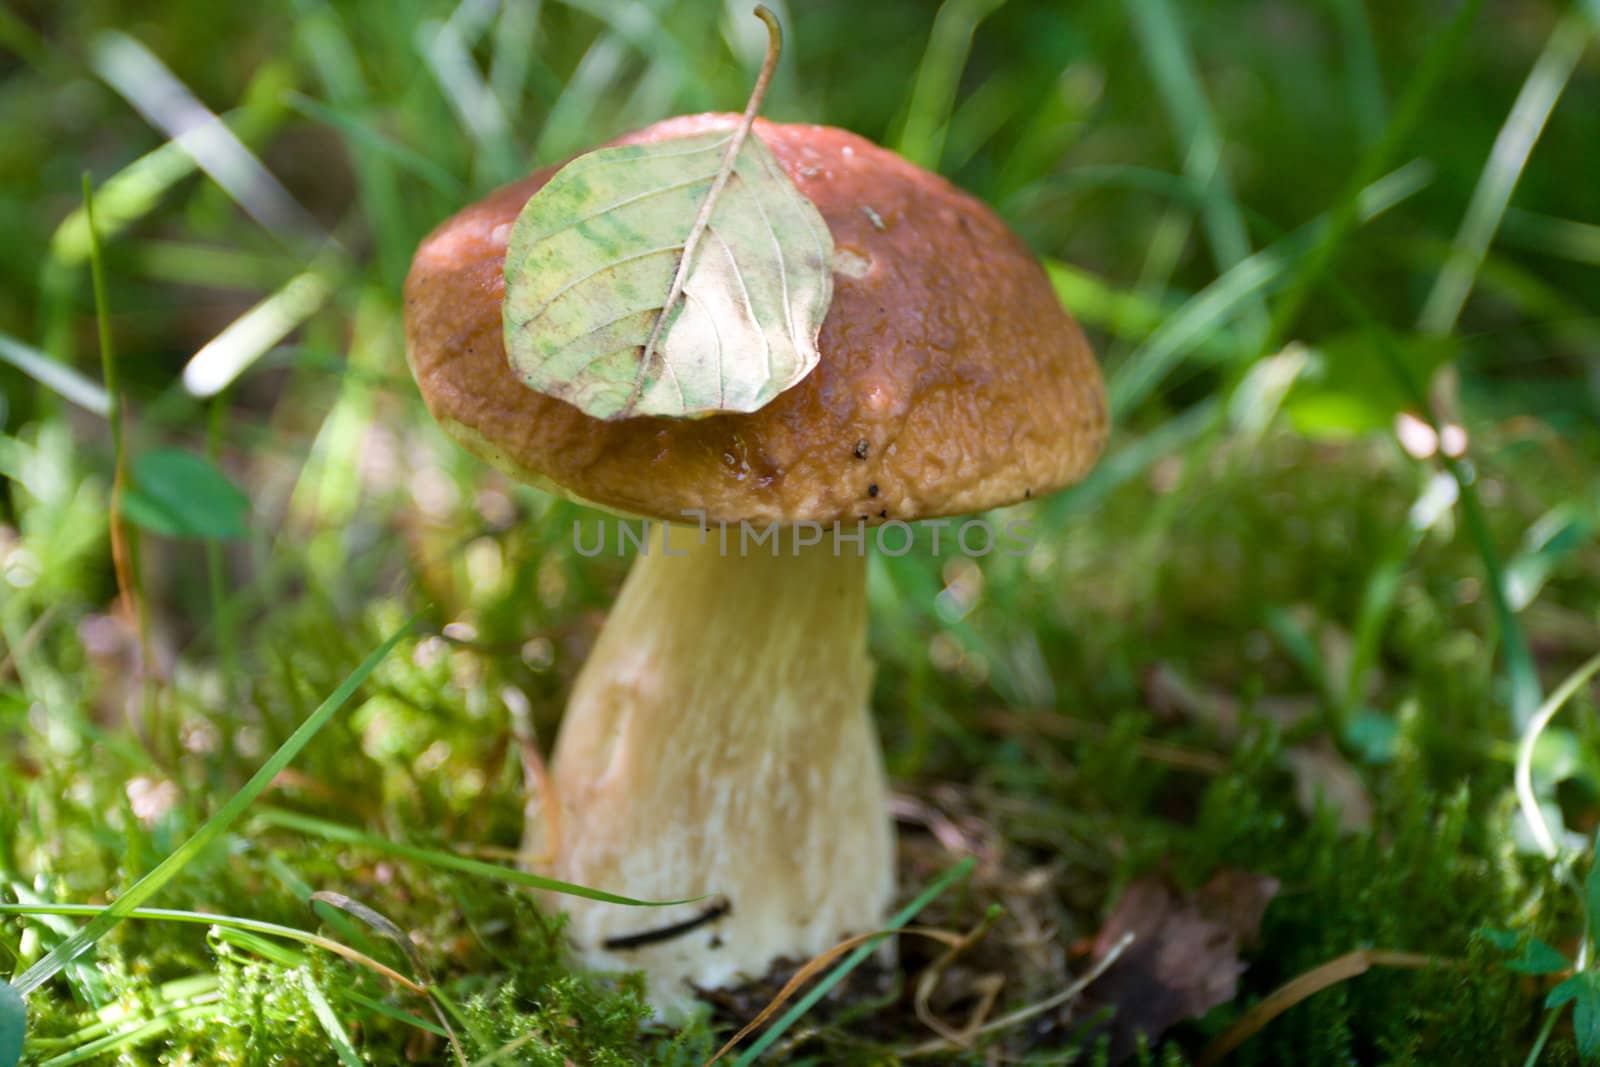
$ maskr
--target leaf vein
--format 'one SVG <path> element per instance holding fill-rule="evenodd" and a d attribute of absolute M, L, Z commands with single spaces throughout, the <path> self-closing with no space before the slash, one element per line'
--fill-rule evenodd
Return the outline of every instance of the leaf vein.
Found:
<path fill-rule="evenodd" d="M 667 185 L 652 188 L 632 196 L 598 208 L 586 215 L 572 219 L 560 226 L 540 234 L 529 241 L 530 248 L 544 243 L 557 235 L 577 227 L 591 220 L 639 202 L 692 186 L 715 178 L 716 171 L 712 173 Z"/>
<path fill-rule="evenodd" d="M 723 136 L 712 142 L 680 151 L 660 150 L 656 146 L 648 144 L 617 146 L 610 150 L 603 149 L 580 156 L 564 166 L 552 180 L 552 184 L 591 173 L 606 167 L 636 165 L 642 161 L 651 161 L 657 159 L 679 159 L 699 154 L 713 152 L 725 146 L 729 137 Z M 622 155 L 613 153 L 622 148 L 649 148 L 647 152 Z"/>
<path fill-rule="evenodd" d="M 759 196 L 753 195 L 749 198 L 754 205 L 771 240 L 774 252 L 774 261 L 782 295 L 782 308 L 789 337 L 797 346 L 801 340 L 794 322 L 795 311 L 789 290 L 789 282 L 785 251 L 774 227 Z M 770 341 L 768 341 L 766 366 L 769 382 L 772 374 L 772 357 Z M 760 164 L 764 173 L 772 177 L 768 161 L 769 154 L 761 154 Z M 737 172 L 734 177 L 740 177 L 748 188 L 751 183 Z M 762 337 L 766 340 L 765 330 Z"/>
<path fill-rule="evenodd" d="M 743 306 L 762 343 L 767 377 L 770 381 L 773 358 L 771 342 L 762 326 L 761 314 L 755 306 L 738 261 L 732 247 L 714 225 L 708 225 L 707 232 L 715 238 L 725 254 L 731 268 L 732 275 L 738 284 Z M 724 380 L 719 374 L 719 380 Z"/>
<path fill-rule="evenodd" d="M 569 282 L 562 286 L 541 303 L 537 309 L 524 318 L 512 317 L 508 320 L 524 328 L 542 317 L 557 300 L 579 286 L 603 274 L 626 264 L 653 256 L 682 251 L 682 243 L 656 248 L 622 257 L 605 263 L 586 274 Z"/>
<path fill-rule="evenodd" d="M 725 409 L 725 396 L 724 349 L 720 328 L 708 305 L 700 298 L 685 287 L 683 294 L 686 301 L 693 300 L 700 305 L 711 324 L 716 343 L 717 380 L 718 384 L 718 408 Z M 680 399 L 682 394 L 680 388 Z"/>

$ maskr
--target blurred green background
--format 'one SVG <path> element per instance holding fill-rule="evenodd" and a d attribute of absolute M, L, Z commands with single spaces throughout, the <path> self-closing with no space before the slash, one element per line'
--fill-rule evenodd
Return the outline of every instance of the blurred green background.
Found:
<path fill-rule="evenodd" d="M 1326 988 L 1250 1034 L 1230 1063 L 1565 1063 L 1600 1054 L 1600 976 L 1591 966 L 1600 880 L 1588 880 L 1600 799 L 1594 672 L 1600 622 L 1600 3 L 1204 0 L 774 2 L 789 35 L 765 116 L 846 126 L 949 178 L 993 206 L 1037 251 L 1102 357 L 1116 418 L 1109 454 L 1085 485 L 1007 513 L 1034 522 L 1039 544 L 1025 559 L 873 559 L 879 725 L 903 807 L 960 825 L 965 848 L 947 852 L 910 818 L 901 825 L 906 896 L 971 850 L 979 869 L 921 920 L 968 930 L 991 902 L 1003 908 L 976 960 L 1003 977 L 995 1018 L 1062 990 L 1124 887 L 1154 873 L 1190 890 L 1224 869 L 1269 875 L 1281 883 L 1236 990 L 1135 1053 L 1150 1062 L 1187 1063 L 1285 981 L 1362 947 L 1436 957 L 1421 969 L 1381 967 Z M 511 484 L 452 447 L 424 413 L 404 364 L 398 293 L 414 247 L 432 225 L 497 185 L 667 114 L 742 107 L 766 40 L 744 1 L 85 3 L 0 6 L 0 931 L 0 972 L 29 987 L 27 1062 L 700 1062 L 762 1003 L 732 1004 L 680 1034 L 651 1026 L 635 984 L 571 973 L 555 925 L 500 866 L 518 845 L 524 791 L 518 744 L 553 737 L 567 688 L 627 563 L 569 551 L 575 508 Z M 847 997 L 785 1029 L 772 1061 L 889 1064 L 932 1036 L 910 1008 L 917 973 L 937 952 L 906 942 L 898 987 Z M 104 905 L 205 826 L 215 829 L 161 873 L 151 905 L 268 921 L 361 950 L 365 964 L 278 932 L 142 918 L 96 935 L 93 954 L 63 967 L 48 955 L 83 922 L 47 904 Z M 1056 1062 L 1103 1037 L 1071 1003 L 935 1058 Z M 206 822 L 353 671 L 351 699 L 236 820 Z M 309 903 L 313 890 L 345 892 L 407 932 L 415 954 L 397 951 L 371 913 Z M 104 270 L 104 314 L 97 317 L 82 189 L 89 174 Z M 422 617 L 374 671 L 357 665 L 416 611 Z M 961 1018 L 977 996 L 957 985 L 945 1007 Z M 14 1025 L 0 996 L 0 1065 Z M 431 998 L 367 964 L 429 983 Z"/>

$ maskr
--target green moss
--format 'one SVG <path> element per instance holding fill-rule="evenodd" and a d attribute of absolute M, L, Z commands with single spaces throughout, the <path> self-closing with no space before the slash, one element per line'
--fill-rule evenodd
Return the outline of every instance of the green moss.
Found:
<path fill-rule="evenodd" d="M 25 59 L 0 69 L 0 330 L 79 368 L 92 363 L 79 263 L 52 258 L 51 227 L 75 204 L 86 159 L 101 179 L 162 143 L 84 64 L 101 30 L 132 32 L 227 121 L 348 251 L 328 306 L 208 408 L 175 387 L 185 360 L 236 314 L 305 269 L 208 180 L 165 181 L 107 242 L 109 286 L 134 454 L 168 443 L 215 451 L 255 503 L 249 539 L 218 549 L 146 537 L 139 586 L 160 671 L 145 684 L 138 635 L 121 608 L 106 523 L 112 473 L 104 428 L 3 364 L 0 381 L 0 899 L 104 902 L 183 842 L 375 645 L 416 610 L 423 620 L 265 799 L 416 846 L 503 859 L 519 848 L 526 797 L 514 732 L 531 726 L 545 746 L 628 560 L 570 551 L 575 506 L 511 486 L 444 439 L 422 409 L 403 362 L 399 273 L 428 228 L 532 159 L 549 160 L 661 114 L 743 101 L 750 77 L 713 4 L 645 3 L 660 23 L 620 30 L 585 8 L 547 4 L 519 31 L 515 5 L 479 5 L 304 2 L 218 19 L 214 4 L 174 0 L 154 15 L 118 4 L 50 5 L 0 21 L 0 39 Z M 1262 366 L 1235 306 L 1118 425 L 1100 478 L 1003 514 L 1034 523 L 1034 550 L 965 567 L 919 553 L 872 561 L 875 705 L 895 788 L 942 806 L 1001 873 L 938 902 L 925 921 L 970 930 L 991 902 L 1014 907 L 967 962 L 1006 975 L 996 1017 L 1058 992 L 1124 887 L 1155 871 L 1193 888 L 1227 867 L 1280 881 L 1235 999 L 1139 1051 L 1138 1064 L 1178 1067 L 1287 980 L 1363 947 L 1437 956 L 1424 970 L 1377 966 L 1298 1003 L 1245 1042 L 1229 1063 L 1333 1065 L 1522 1063 L 1537 1037 L 1545 984 L 1509 973 L 1477 930 L 1506 929 L 1571 951 L 1585 930 L 1578 893 L 1528 847 L 1514 798 L 1505 634 L 1489 602 L 1483 554 L 1450 510 L 1411 543 L 1404 524 L 1438 472 L 1388 439 L 1397 392 L 1350 310 L 1315 285 L 1292 334 L 1321 350 L 1287 398 L 1294 418 L 1257 428 L 1263 396 L 1235 388 Z M 1082 307 L 1114 386 L 1149 333 L 1227 270 L 1198 239 L 1161 257 L 1173 237 L 1207 232 L 1184 170 L 1192 119 L 1170 123 L 1124 0 L 990 5 L 959 68 L 947 33 L 930 49 L 925 2 L 799 4 L 768 114 L 844 125 L 894 145 L 912 116 L 943 131 L 942 170 L 999 209 L 1041 253 L 1090 272 Z M 1473 474 L 1492 542 L 1530 597 L 1519 617 L 1547 688 L 1594 652 L 1600 608 L 1593 356 L 1599 345 L 1591 233 L 1572 220 L 1597 219 L 1595 87 L 1581 67 L 1543 135 L 1454 342 Z M 651 1023 L 637 979 L 575 972 L 556 917 L 504 885 L 301 835 L 246 817 L 151 902 L 316 930 L 415 980 L 413 961 L 357 918 L 306 904 L 316 890 L 345 893 L 407 932 L 469 1061 L 508 1047 L 503 1063 L 699 1065 L 755 1008 L 671 1032 Z M 89 1047 L 124 1008 L 100 1063 L 322 1064 L 337 1060 L 313 987 L 369 1063 L 451 1061 L 431 1002 L 371 968 L 298 942 L 129 920 L 30 998 L 30 1063 Z M 1407 5 L 1229 3 L 1151 6 L 1197 63 L 1231 171 L 1229 204 L 1257 246 L 1331 210 L 1438 28 Z M 1430 161 L 1434 185 L 1350 238 L 1333 264 L 1402 353 L 1426 348 L 1411 324 L 1557 4 L 1477 25 L 1401 155 Z M 817 1009 L 772 1059 L 832 1067 L 890 1063 L 929 1034 L 910 1009 L 911 972 Z M 1580 693 L 1545 734 L 1538 778 L 1569 829 L 1591 835 L 1600 817 L 1595 701 Z M 416 45 L 452 15 L 507 111 L 505 143 L 479 144 Z M 1293 759 L 1315 744 L 1372 810 L 1366 828 L 1305 804 Z M 1057 1017 L 942 1062 L 1065 1059 L 1075 1028 Z M 0 973 L 36 963 L 75 923 L 0 916 Z M 904 884 L 919 884 L 951 858 L 908 826 Z M 1048 967 L 1007 950 L 1005 923 L 1051 930 Z M 1541 1067 L 1577 1062 L 1568 1016 L 1542 1051 Z M 316 98 L 325 121 L 293 108 L 285 87 Z M 1005 894 L 1039 871 L 1046 887 L 1027 899 Z M 938 84 L 956 91 L 947 129 L 938 113 Z M 221 248 L 238 276 L 205 278 Z M 906 940 L 908 969 L 935 957 Z"/>

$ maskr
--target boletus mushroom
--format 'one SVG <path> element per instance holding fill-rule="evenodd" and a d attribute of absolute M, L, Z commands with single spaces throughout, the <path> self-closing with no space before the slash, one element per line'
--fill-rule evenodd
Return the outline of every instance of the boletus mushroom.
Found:
<path fill-rule="evenodd" d="M 549 770 L 558 841 L 530 819 L 528 854 L 548 853 L 554 877 L 636 897 L 671 900 L 707 893 L 713 900 L 653 911 L 563 896 L 571 937 L 588 964 L 646 971 L 656 1007 L 670 1017 L 692 1004 L 695 992 L 762 978 L 778 960 L 803 961 L 848 936 L 879 928 L 894 895 L 895 852 L 878 741 L 868 708 L 873 672 L 867 649 L 866 543 L 877 525 L 977 512 L 1041 495 L 1079 479 L 1099 456 L 1108 428 L 1102 381 L 1089 346 L 1028 249 L 991 210 L 938 177 L 843 129 L 756 121 L 754 130 L 827 223 L 834 241 L 834 296 L 819 336 L 820 363 L 803 381 L 754 413 L 601 421 L 524 386 L 509 365 L 502 337 L 503 262 L 514 219 L 556 168 L 544 168 L 453 216 L 420 245 L 404 289 L 408 359 L 430 412 L 463 447 L 522 481 L 614 514 L 680 524 L 638 556 L 571 695 Z M 667 119 L 616 142 L 645 142 L 729 128 L 739 115 L 709 114 Z"/>

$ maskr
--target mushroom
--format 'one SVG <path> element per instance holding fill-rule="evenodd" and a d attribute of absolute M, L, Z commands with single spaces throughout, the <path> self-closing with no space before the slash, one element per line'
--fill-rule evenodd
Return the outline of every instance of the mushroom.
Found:
<path fill-rule="evenodd" d="M 633 896 L 669 900 L 707 893 L 711 899 L 653 911 L 566 897 L 570 936 L 588 965 L 646 971 L 654 1005 L 667 1017 L 682 1015 L 696 992 L 761 978 L 780 960 L 800 961 L 882 924 L 894 892 L 894 842 L 878 740 L 870 717 L 865 545 L 889 523 L 971 513 L 1038 496 L 1079 479 L 1095 463 L 1108 431 L 1102 381 L 1089 346 L 1026 246 L 983 204 L 873 143 L 838 128 L 757 121 L 753 129 L 828 223 L 835 243 L 835 294 L 819 338 L 821 362 L 807 378 L 756 413 L 601 421 L 525 387 L 510 368 L 502 341 L 503 258 L 520 208 L 555 172 L 549 166 L 467 208 L 440 226 L 418 249 L 404 290 L 408 360 L 431 414 L 463 447 L 522 481 L 615 514 L 672 523 L 639 554 L 570 697 L 549 772 L 558 841 L 530 820 L 528 853 L 548 852 L 555 877 Z M 616 142 L 645 142 L 729 128 L 739 116 L 714 114 L 670 118 Z"/>

